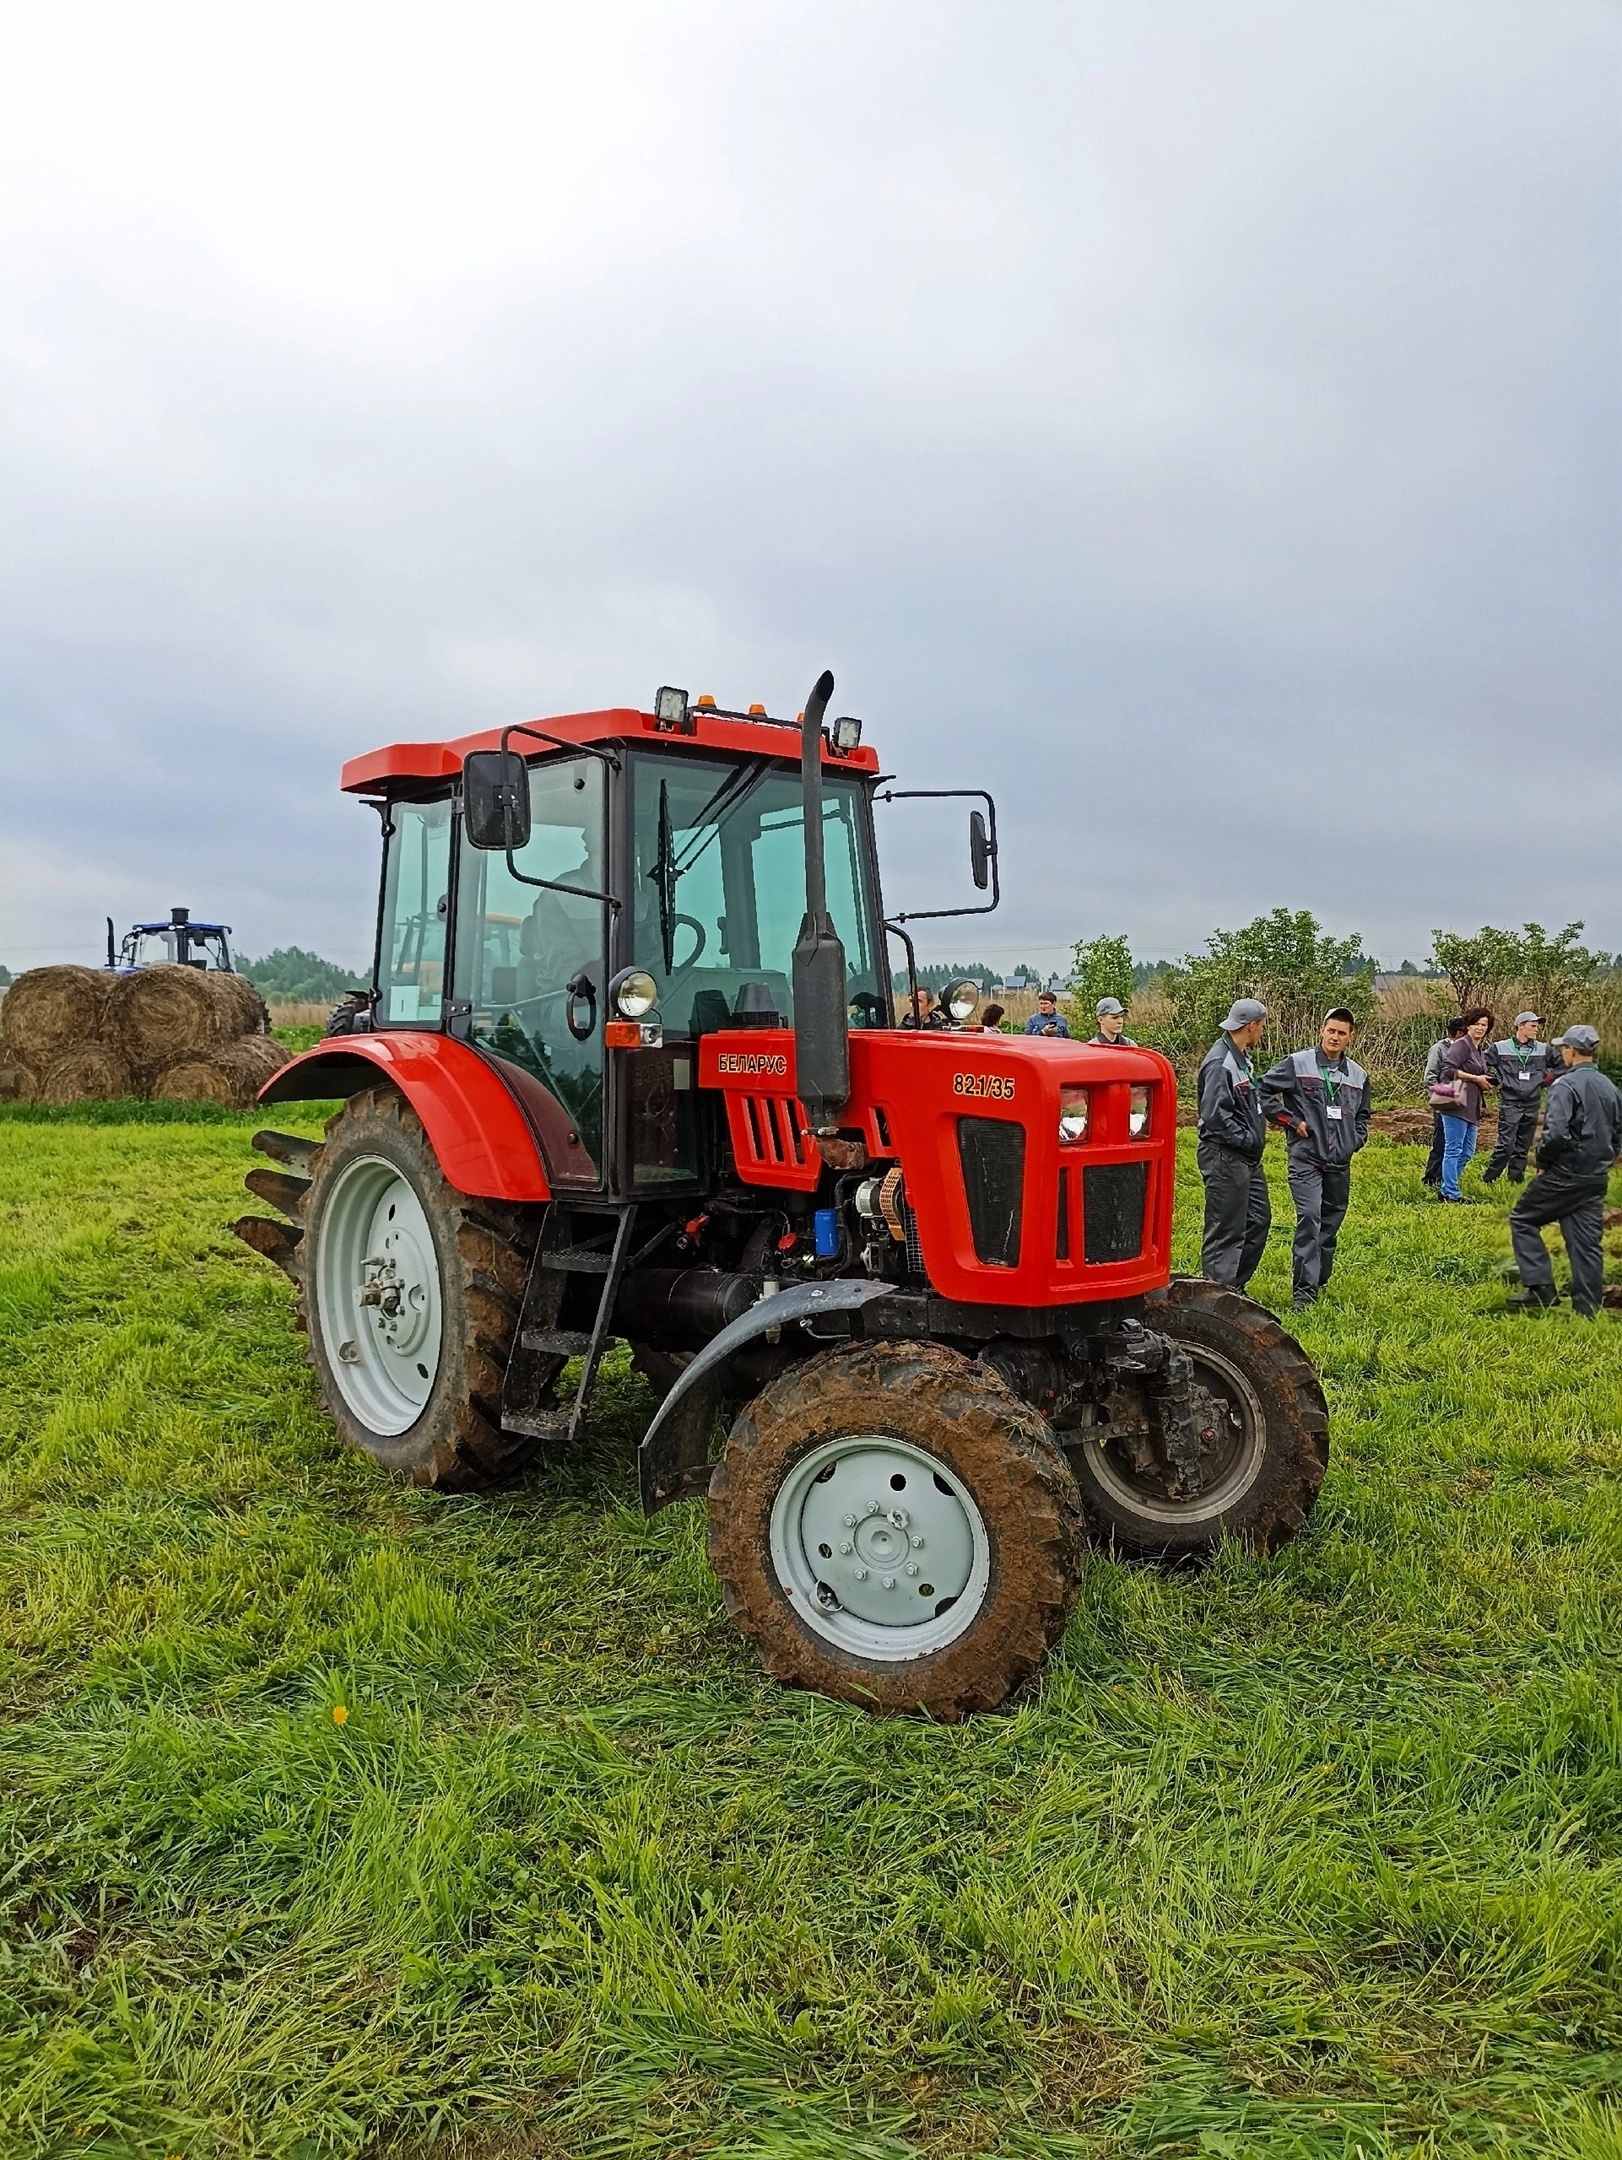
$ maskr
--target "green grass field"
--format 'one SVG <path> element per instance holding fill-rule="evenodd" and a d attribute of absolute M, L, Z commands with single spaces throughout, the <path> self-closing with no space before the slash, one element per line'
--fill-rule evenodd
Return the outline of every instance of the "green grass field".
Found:
<path fill-rule="evenodd" d="M 1622 1324 L 1502 1318 L 1503 1204 L 1444 1211 L 1418 1197 L 1418 1153 L 1375 1143 L 1363 1159 L 1336 1289 L 1299 1331 L 1325 1372 L 1335 1416 L 1331 1477 L 1307 1537 L 1272 1564 L 1235 1554 L 1180 1578 L 1095 1559 L 1062 1652 L 1028 1699 L 958 1730 L 888 1722 L 768 1686 L 723 1618 L 693 1507 L 645 1523 L 633 1509 L 632 1450 L 649 1403 L 625 1369 L 611 1369 L 583 1457 L 494 1498 L 443 1500 L 402 1490 L 337 1444 L 318 1407 L 283 1280 L 230 1238 L 253 1119 L 205 1122 L 0 1121 L 0 2153 L 116 2155 L 707 2155 L 719 2160 L 958 2160 L 956 2156 L 1622 2154 Z M 1179 1257 L 1194 1255 L 1198 1191 L 1186 1159 Z M 1275 1304 L 1288 1286 L 1284 1235 L 1256 1286 Z"/>

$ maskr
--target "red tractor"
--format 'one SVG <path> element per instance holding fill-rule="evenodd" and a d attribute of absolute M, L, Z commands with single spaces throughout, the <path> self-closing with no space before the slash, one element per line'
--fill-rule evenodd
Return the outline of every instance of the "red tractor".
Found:
<path fill-rule="evenodd" d="M 1153 1050 L 974 1032 L 894 1020 L 887 934 L 916 969 L 906 918 L 884 919 L 873 804 L 891 799 L 855 719 L 824 720 L 833 678 L 823 675 L 796 724 L 661 690 L 653 711 L 599 710 L 447 742 L 395 745 L 350 762 L 341 784 L 379 810 L 384 842 L 374 989 L 263 1090 L 261 1101 L 346 1098 L 319 1145 L 261 1132 L 254 1144 L 284 1167 L 251 1172 L 248 1186 L 291 1219 L 243 1218 L 238 1233 L 292 1276 L 324 1402 L 346 1438 L 416 1484 L 462 1490 L 510 1477 L 537 1449 L 569 1447 L 610 1340 L 622 1339 L 662 1400 L 639 1450 L 644 1508 L 707 1494 L 711 1557 L 730 1611 L 778 1678 L 878 1709 L 952 1718 L 999 1703 L 1037 1668 L 1062 1629 L 1090 1531 L 1131 1555 L 1200 1555 L 1231 1536 L 1267 1553 L 1301 1529 L 1326 1472 L 1328 1415 L 1313 1367 L 1269 1313 L 1231 1290 L 1169 1276 L 1177 1104 L 1173 1068 Z M 994 805 L 970 818 L 971 875 L 998 904 Z M 945 996 L 954 1022 L 973 1012 L 973 984 Z M 575 1358 L 581 1377 L 566 1404 L 556 1385 Z M 723 1410 L 733 1419 L 717 1461 L 711 1439 Z"/>

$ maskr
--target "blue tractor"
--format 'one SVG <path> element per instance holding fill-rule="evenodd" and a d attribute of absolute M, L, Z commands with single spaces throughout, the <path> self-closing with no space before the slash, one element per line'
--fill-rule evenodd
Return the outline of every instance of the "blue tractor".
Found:
<path fill-rule="evenodd" d="M 224 973 L 237 973 L 230 948 L 231 926 L 192 921 L 189 908 L 172 906 L 168 922 L 137 923 L 126 933 L 115 955 L 115 932 L 112 918 L 107 918 L 107 968 L 119 974 L 130 974 L 154 965 L 173 964 Z"/>

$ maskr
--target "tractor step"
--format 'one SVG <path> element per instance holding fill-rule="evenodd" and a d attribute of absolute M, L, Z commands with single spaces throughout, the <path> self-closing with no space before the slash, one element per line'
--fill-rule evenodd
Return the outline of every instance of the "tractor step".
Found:
<path fill-rule="evenodd" d="M 612 1265 L 612 1253 L 582 1246 L 572 1246 L 553 1251 L 542 1251 L 538 1256 L 539 1264 L 545 1269 L 566 1272 L 600 1274 L 607 1275 Z"/>
<path fill-rule="evenodd" d="M 250 1143 L 253 1149 L 268 1156 L 296 1172 L 302 1179 L 310 1175 L 310 1158 L 321 1142 L 282 1134 L 268 1129 L 255 1132 Z"/>
<path fill-rule="evenodd" d="M 524 1330 L 521 1339 L 523 1349 L 567 1357 L 583 1356 L 592 1348 L 594 1337 L 592 1333 L 553 1329 Z"/>
<path fill-rule="evenodd" d="M 253 1195 L 280 1209 L 288 1216 L 296 1218 L 310 1183 L 309 1178 L 267 1168 L 254 1168 L 245 1175 L 244 1184 Z"/>
<path fill-rule="evenodd" d="M 574 1405 L 561 1407 L 504 1411 L 502 1421 L 503 1429 L 545 1440 L 564 1440 L 571 1436 L 575 1420 Z"/>

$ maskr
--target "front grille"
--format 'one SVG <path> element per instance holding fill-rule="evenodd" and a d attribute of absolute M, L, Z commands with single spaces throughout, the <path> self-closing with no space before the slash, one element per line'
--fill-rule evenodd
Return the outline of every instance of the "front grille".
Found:
<path fill-rule="evenodd" d="M 958 1145 L 976 1257 L 982 1264 L 1014 1268 L 1018 1265 L 1022 1222 L 1022 1191 L 1025 1132 L 1021 1124 L 1004 1120 L 967 1117 L 958 1120 Z"/>
<path fill-rule="evenodd" d="M 1141 1161 L 1087 1166 L 1083 1177 L 1084 1255 L 1086 1264 L 1092 1265 L 1135 1260 L 1142 1250 L 1148 1163 Z"/>

